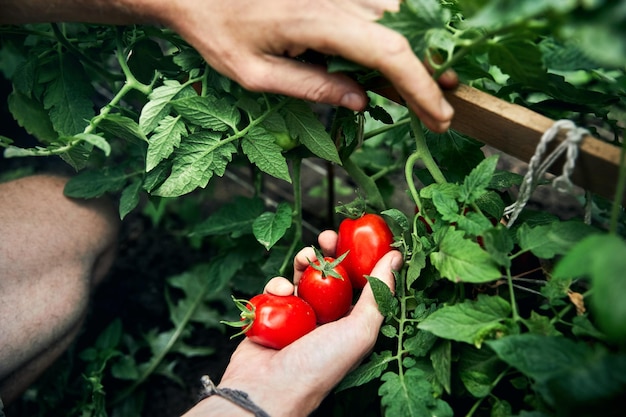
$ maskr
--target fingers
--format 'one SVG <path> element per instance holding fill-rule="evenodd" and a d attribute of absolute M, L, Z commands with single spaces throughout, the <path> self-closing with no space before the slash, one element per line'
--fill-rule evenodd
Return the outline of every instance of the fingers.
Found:
<path fill-rule="evenodd" d="M 294 258 L 294 275 L 293 280 L 296 287 L 302 275 L 302 274 L 309 265 L 309 262 L 317 259 L 314 249 L 311 247 L 305 247 L 298 252 Z M 337 239 L 337 233 L 331 230 L 327 230 L 320 233 L 318 237 L 318 243 L 323 255 L 335 257 L 335 251 Z"/>
<path fill-rule="evenodd" d="M 329 104 L 337 106 L 342 106 L 355 111 L 360 111 L 364 109 L 368 101 L 367 97 L 363 89 L 356 82 L 345 75 L 337 73 L 328 73 L 325 67 L 300 62 L 289 58 L 267 55 L 245 65 L 236 65 L 240 68 L 233 78 L 245 88 L 251 91 L 260 91 L 286 95 L 304 100 Z"/>
<path fill-rule="evenodd" d="M 294 285 L 287 279 L 283 277 L 275 277 L 270 280 L 266 285 L 264 289 L 264 293 L 268 293 L 280 296 L 285 296 L 294 294 Z"/>

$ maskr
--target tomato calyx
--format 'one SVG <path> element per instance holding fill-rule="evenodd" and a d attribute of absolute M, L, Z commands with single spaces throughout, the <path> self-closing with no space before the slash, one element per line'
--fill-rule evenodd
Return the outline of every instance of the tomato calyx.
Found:
<path fill-rule="evenodd" d="M 240 311 L 240 315 L 241 319 L 237 321 L 227 321 L 223 320 L 219 322 L 232 327 L 243 329 L 241 331 L 235 334 L 230 337 L 232 339 L 244 334 L 250 329 L 254 322 L 256 315 L 256 307 L 249 302 L 249 300 L 243 299 L 238 299 L 231 295 L 231 297 L 235 305 Z"/>
<path fill-rule="evenodd" d="M 313 247 L 317 258 L 315 262 L 307 258 L 310 266 L 321 273 L 322 277 L 331 277 L 337 279 L 344 280 L 343 276 L 335 271 L 335 269 L 347 256 L 349 251 L 347 251 L 340 256 L 333 260 L 334 261 L 329 262 L 317 248 Z"/>

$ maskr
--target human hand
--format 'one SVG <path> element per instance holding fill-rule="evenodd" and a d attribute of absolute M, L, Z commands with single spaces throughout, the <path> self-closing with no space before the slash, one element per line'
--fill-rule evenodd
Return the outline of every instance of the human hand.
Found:
<path fill-rule="evenodd" d="M 362 87 L 344 74 L 330 73 L 322 66 L 305 63 L 293 59 L 307 50 L 313 50 L 323 54 L 339 56 L 380 72 L 387 79 L 427 127 L 436 132 L 443 132 L 448 128 L 453 115 L 453 110 L 423 64 L 414 54 L 407 40 L 400 34 L 375 22 L 386 10 L 393 11 L 399 9 L 399 0 L 320 0 L 313 2 L 302 0 L 240 0 L 232 1 L 212 0 L 162 1 L 154 0 L 153 12 L 157 19 L 175 30 L 197 49 L 211 66 L 249 90 L 283 94 L 307 100 L 343 106 L 356 111 L 362 110 L 367 102 L 367 97 Z M 445 88 L 456 86 L 458 79 L 452 71 L 439 78 L 440 84 Z"/>
<path fill-rule="evenodd" d="M 335 385 L 369 353 L 375 344 L 383 319 L 368 283 L 363 290 L 359 299 L 349 314 L 339 320 L 322 325 L 281 350 L 265 348 L 247 339 L 243 340 L 233 354 L 219 386 L 244 391 L 249 395 L 251 400 L 273 417 L 288 416 L 306 416 L 314 410 Z M 219 415 L 221 411 L 230 416 L 248 416 L 247 412 L 221 398 L 213 396 L 199 403 L 183 417 L 193 417 L 207 415 Z M 394 281 L 392 271 L 401 268 L 402 258 L 398 251 L 392 250 L 383 257 L 374 268 L 371 275 L 380 279 L 394 290 Z M 298 282 L 310 259 L 315 259 L 315 252 L 309 247 L 301 250 L 294 259 L 294 282 Z M 274 278 L 267 285 L 265 291 L 278 295 L 288 295 L 294 293 L 294 286 L 284 278 Z M 334 231 L 324 231 L 318 239 L 323 255 L 334 256 L 337 237 Z"/>

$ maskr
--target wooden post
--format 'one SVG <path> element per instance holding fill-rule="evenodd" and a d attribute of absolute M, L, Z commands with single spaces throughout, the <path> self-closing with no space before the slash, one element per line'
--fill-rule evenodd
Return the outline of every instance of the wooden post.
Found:
<path fill-rule="evenodd" d="M 544 132 L 552 126 L 553 120 L 524 107 L 504 101 L 470 86 L 461 84 L 455 90 L 445 91 L 446 98 L 455 109 L 455 115 L 450 128 L 476 139 L 522 161 L 529 162 Z M 587 134 L 579 148 L 579 154 L 572 180 L 578 186 L 611 200 L 615 197 L 620 161 L 620 148 Z M 371 84 L 372 91 L 399 103 L 404 104 L 397 92 L 386 82 L 379 80 L 377 84 Z M 562 158 L 549 169 L 551 173 L 557 174 L 561 172 L 564 160 Z M 550 152 L 564 139 L 561 134 L 552 141 L 552 145 L 547 148 Z M 621 203 L 626 206 L 626 196 Z"/>

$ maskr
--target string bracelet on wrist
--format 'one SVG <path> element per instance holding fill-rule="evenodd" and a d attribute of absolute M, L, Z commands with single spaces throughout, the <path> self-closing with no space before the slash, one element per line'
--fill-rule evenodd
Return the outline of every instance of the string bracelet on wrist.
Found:
<path fill-rule="evenodd" d="M 238 390 L 227 388 L 217 388 L 207 374 L 201 377 L 202 390 L 199 401 L 212 396 L 216 395 L 225 399 L 250 412 L 256 417 L 271 417 L 267 413 L 254 403 L 245 392 Z"/>

